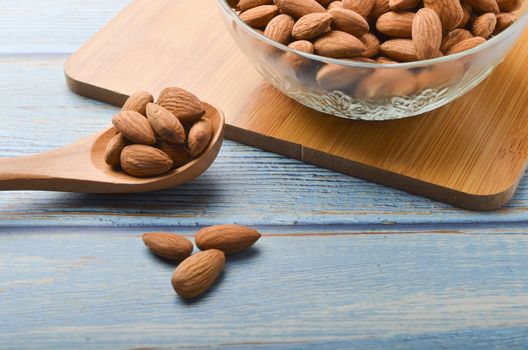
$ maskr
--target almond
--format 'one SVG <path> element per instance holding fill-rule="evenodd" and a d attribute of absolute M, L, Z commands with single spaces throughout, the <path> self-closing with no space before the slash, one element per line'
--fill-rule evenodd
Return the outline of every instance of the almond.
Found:
<path fill-rule="evenodd" d="M 485 39 L 489 38 L 494 31 L 497 23 L 497 16 L 493 13 L 486 13 L 476 18 L 473 23 L 472 27 L 472 31 L 473 35 L 481 37 Z"/>
<path fill-rule="evenodd" d="M 328 57 L 339 58 L 354 57 L 362 54 L 366 48 L 364 44 L 359 39 L 352 35 L 341 31 L 331 31 L 324 34 L 314 42 L 314 49 L 317 54 Z"/>
<path fill-rule="evenodd" d="M 292 35 L 295 39 L 300 40 L 310 39 L 320 35 L 330 29 L 330 24 L 332 21 L 332 16 L 327 13 L 310 13 L 300 18 L 295 24 L 292 31 Z"/>
<path fill-rule="evenodd" d="M 180 121 L 170 112 L 166 109 L 154 103 L 149 103 L 147 106 L 147 117 L 152 127 L 161 138 L 170 142 L 179 144 L 184 143 L 186 138 L 185 131 Z"/>
<path fill-rule="evenodd" d="M 211 287 L 220 275 L 224 267 L 225 261 L 225 256 L 223 252 L 215 249 L 200 252 L 184 260 L 175 270 L 172 276 L 171 282 L 173 287 L 177 294 L 186 299 L 190 299 L 199 296 Z"/>
<path fill-rule="evenodd" d="M 335 8 L 343 8 L 343 4 L 342 1 L 334 1 L 330 3 L 327 8 L 329 10 Z"/>
<path fill-rule="evenodd" d="M 158 149 L 153 147 L 142 145 L 131 145 L 125 147 L 121 153 L 121 166 L 125 172 L 132 176 L 141 177 L 156 176 L 168 172 L 172 167 L 172 160 L 165 153 Z"/>
<path fill-rule="evenodd" d="M 419 72 L 416 78 L 419 92 L 427 89 L 438 89 L 456 84 L 462 79 L 464 72 L 464 66 L 463 62 L 457 61 L 433 65 L 429 68 L 424 69 Z"/>
<path fill-rule="evenodd" d="M 390 11 L 391 11 L 389 4 L 389 0 L 374 0 L 374 4 L 371 11 L 368 16 L 370 18 L 376 19 L 380 17 L 381 15 Z"/>
<path fill-rule="evenodd" d="M 300 18 L 310 13 L 322 12 L 326 12 L 325 8 L 315 0 L 275 0 L 276 5 L 277 5 L 281 12 L 289 15 L 295 18 Z"/>
<path fill-rule="evenodd" d="M 156 138 L 154 131 L 145 117 L 137 112 L 133 111 L 122 111 L 113 117 L 112 122 L 118 131 L 128 140 L 134 143 L 149 145 L 155 144 Z"/>
<path fill-rule="evenodd" d="M 380 45 L 380 50 L 383 55 L 401 62 L 407 62 L 414 61 L 418 60 L 415 49 L 413 41 L 409 39 L 392 39 L 386 41 Z"/>
<path fill-rule="evenodd" d="M 318 3 L 325 7 L 326 7 L 333 1 L 331 0 L 316 0 Z"/>
<path fill-rule="evenodd" d="M 392 11 L 412 10 L 413 9 L 417 7 L 420 0 L 389 0 L 389 6 Z"/>
<path fill-rule="evenodd" d="M 412 38 L 412 27 L 415 13 L 411 12 L 397 12 L 391 11 L 384 14 L 379 17 L 376 23 L 376 27 L 378 31 L 391 37 L 396 38 Z"/>
<path fill-rule="evenodd" d="M 442 25 L 439 16 L 433 9 L 423 8 L 417 12 L 413 21 L 412 32 L 412 39 L 416 50 L 416 54 L 419 59 L 424 60 L 431 59 L 439 56 L 442 39 Z"/>
<path fill-rule="evenodd" d="M 363 36 L 359 38 L 366 48 L 364 52 L 363 51 L 362 56 L 370 58 L 378 55 L 380 50 L 380 42 L 378 38 L 373 34 L 372 33 L 368 33 L 363 35 Z"/>
<path fill-rule="evenodd" d="M 264 28 L 271 20 L 271 19 L 277 15 L 279 11 L 276 5 L 262 5 L 257 7 L 252 8 L 241 13 L 239 17 L 244 22 L 251 27 L 256 28 Z"/>
<path fill-rule="evenodd" d="M 342 8 L 336 8 L 328 11 L 332 18 L 332 23 L 331 25 L 333 29 L 351 34 L 358 38 L 365 34 L 369 32 L 369 25 L 367 21 L 361 15 L 354 11 Z"/>
<path fill-rule="evenodd" d="M 442 23 L 442 27 L 444 31 L 455 29 L 464 18 L 464 10 L 463 10 L 459 0 L 424 0 L 424 7 L 429 8 L 437 12 L 440 18 Z"/>
<path fill-rule="evenodd" d="M 467 5 L 466 4 L 462 4 L 463 13 L 464 13 L 463 17 L 461 21 L 457 27 L 462 29 L 465 28 L 472 16 L 472 12 L 471 8 Z"/>
<path fill-rule="evenodd" d="M 111 166 L 116 166 L 120 164 L 120 159 L 123 148 L 127 146 L 128 142 L 119 132 L 109 142 L 105 150 L 105 163 Z"/>
<path fill-rule="evenodd" d="M 325 64 L 317 73 L 316 78 L 317 82 L 322 88 L 330 90 L 348 90 L 353 89 L 358 82 L 366 75 L 370 73 L 368 69 L 348 67 L 334 64 Z"/>
<path fill-rule="evenodd" d="M 415 93 L 417 85 L 415 77 L 409 70 L 401 69 L 388 69 L 378 68 L 373 74 L 366 77 L 359 86 L 355 94 L 356 97 L 371 100 L 381 100 L 397 96 L 407 96 Z"/>
<path fill-rule="evenodd" d="M 144 233 L 143 238 L 144 244 L 155 254 L 161 257 L 172 260 L 179 261 L 183 260 L 190 256 L 193 250 L 193 245 L 190 240 L 182 236 L 168 233 L 158 232 L 153 232 L 149 233 Z"/>
<path fill-rule="evenodd" d="M 467 39 L 460 42 L 452 47 L 446 54 L 450 55 L 462 52 L 473 48 L 487 41 L 485 39 L 481 37 L 473 37 L 468 39 Z"/>
<path fill-rule="evenodd" d="M 168 110 L 178 118 L 183 123 L 192 123 L 197 121 L 203 116 L 204 112 L 203 106 L 200 100 L 193 94 L 183 89 L 175 87 L 170 87 L 161 91 L 158 99 L 157 104 Z"/>
<path fill-rule="evenodd" d="M 207 119 L 203 118 L 193 125 L 190 130 L 188 138 L 188 148 L 191 156 L 196 157 L 202 153 L 206 149 L 210 142 L 212 135 L 213 131 L 211 122 Z"/>
<path fill-rule="evenodd" d="M 497 20 L 494 32 L 493 33 L 494 35 L 498 34 L 507 28 L 511 25 L 517 20 L 517 18 L 513 13 L 509 13 L 506 12 L 496 15 L 496 20 Z"/>
<path fill-rule="evenodd" d="M 264 5 L 271 5 L 273 4 L 273 0 L 240 0 L 237 5 L 236 7 L 239 11 L 243 12 L 249 10 L 249 9 Z"/>
<path fill-rule="evenodd" d="M 307 59 L 295 53 L 291 52 L 286 52 L 283 57 L 283 61 L 291 68 L 296 71 L 304 68 L 310 66 L 311 62 Z M 295 41 L 288 45 L 289 48 L 308 53 L 314 53 L 314 48 L 312 43 L 308 41 L 304 40 L 298 40 L 300 41 Z"/>
<path fill-rule="evenodd" d="M 188 163 L 191 158 L 189 153 L 184 144 L 176 144 L 172 143 L 162 140 L 160 140 L 156 145 L 156 147 L 169 156 L 173 163 L 172 168 L 178 168 Z"/>
<path fill-rule="evenodd" d="M 400 62 L 387 58 L 387 57 L 380 56 L 376 58 L 376 62 L 377 62 L 381 64 L 396 64 Z"/>
<path fill-rule="evenodd" d="M 440 49 L 442 52 L 446 53 L 455 45 L 462 41 L 473 37 L 473 35 L 468 30 L 462 29 L 455 29 L 451 31 L 444 35 Z"/>
<path fill-rule="evenodd" d="M 359 14 L 365 18 L 369 15 L 373 8 L 376 0 L 342 0 L 342 2 L 343 8 L 354 11 Z"/>
<path fill-rule="evenodd" d="M 201 229 L 195 236 L 195 241 L 198 248 L 204 250 L 216 249 L 222 251 L 226 254 L 236 253 L 247 249 L 253 245 L 261 236 L 257 231 L 248 227 L 240 225 L 218 225 Z"/>
<path fill-rule="evenodd" d="M 496 0 L 497 3 L 501 12 L 512 12 L 520 8 L 522 1 L 523 0 Z"/>
<path fill-rule="evenodd" d="M 150 93 L 143 91 L 139 91 L 130 96 L 122 107 L 122 111 L 134 111 L 139 113 L 145 116 L 146 114 L 146 108 L 147 104 L 154 101 L 153 97 Z"/>
<path fill-rule="evenodd" d="M 284 14 L 280 14 L 272 19 L 268 24 L 263 34 L 270 39 L 285 45 L 289 43 L 295 21 L 291 16 Z"/>
<path fill-rule="evenodd" d="M 491 12 L 496 14 L 500 13 L 500 10 L 496 0 L 463 0 L 463 3 L 469 5 L 467 6 L 471 7 L 473 11 L 479 14 L 481 14 Z M 426 1 L 432 1 L 430 0 L 423 0 Z"/>

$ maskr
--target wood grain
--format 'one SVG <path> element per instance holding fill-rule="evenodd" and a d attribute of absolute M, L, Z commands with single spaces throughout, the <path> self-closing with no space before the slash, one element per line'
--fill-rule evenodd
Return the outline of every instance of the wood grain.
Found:
<path fill-rule="evenodd" d="M 445 204 L 407 194 L 250 147 L 228 141 L 224 145 L 217 160 L 209 170 L 197 180 L 177 189 L 139 195 L 113 196 L 85 195 L 61 193 L 17 192 L 0 193 L 0 226 L 60 225 L 69 226 L 88 225 L 107 226 L 124 225 L 147 226 L 190 226 L 236 222 L 254 225 L 286 226 L 291 225 L 349 225 L 361 230 L 371 225 L 378 225 L 397 230 L 410 225 L 419 228 L 423 225 L 460 227 L 480 222 L 482 228 L 499 225 L 515 225 L 526 222 L 526 209 L 528 205 L 528 181 L 521 181 L 517 195 L 504 209 L 491 214 L 460 210 Z M 68 91 L 61 76 L 65 56 L 18 56 L 12 58 L 0 57 L 0 93 L 4 99 L 3 111 L 0 115 L 0 140 L 10 140 L 0 143 L 0 157 L 31 155 L 61 147 L 109 126 L 110 117 L 117 112 L 117 108 L 83 98 Z M 33 83 L 47 88 L 35 91 Z"/>
<path fill-rule="evenodd" d="M 446 107 L 418 118 L 386 122 L 359 122 L 330 117 L 301 106 L 269 86 L 239 52 L 225 30 L 209 31 L 210 26 L 223 28 L 213 1 L 135 0 L 66 62 L 65 71 L 70 86 L 76 93 L 119 105 L 132 92 L 143 89 L 156 93 L 166 85 L 180 85 L 218 105 L 227 113 L 227 137 L 307 162 L 471 209 L 483 210 L 499 208 L 510 199 L 525 168 L 527 155 L 525 138 L 528 131 L 524 102 L 528 94 L 528 76 L 523 58 L 528 46 L 528 39 L 521 42 L 513 53 L 485 83 L 464 97 Z M 194 17 L 194 11 L 201 11 Z"/>
<path fill-rule="evenodd" d="M 0 293 L 2 333 L 0 347 L 23 349 L 38 347 L 43 349 L 90 348 L 277 348 L 282 349 L 393 348 L 508 348 L 521 349 L 528 341 L 528 262 L 525 258 L 528 242 L 528 235 L 464 235 L 442 234 L 408 235 L 348 235 L 345 231 L 331 237 L 309 236 L 270 236 L 268 230 L 252 251 L 228 259 L 224 274 L 213 290 L 195 302 L 187 303 L 176 297 L 170 285 L 170 277 L 175 265 L 158 260 L 144 247 L 139 229 L 116 229 L 103 232 L 87 229 L 64 228 L 3 230 L 0 234 Z"/>

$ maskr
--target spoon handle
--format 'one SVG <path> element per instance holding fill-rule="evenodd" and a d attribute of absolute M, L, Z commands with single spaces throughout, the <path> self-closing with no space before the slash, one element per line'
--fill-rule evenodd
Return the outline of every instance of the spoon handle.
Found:
<path fill-rule="evenodd" d="M 54 178 L 50 171 L 52 167 L 51 161 L 53 158 L 46 153 L 37 155 L 12 158 L 0 158 L 0 191 L 15 190 L 44 190 L 53 185 Z"/>

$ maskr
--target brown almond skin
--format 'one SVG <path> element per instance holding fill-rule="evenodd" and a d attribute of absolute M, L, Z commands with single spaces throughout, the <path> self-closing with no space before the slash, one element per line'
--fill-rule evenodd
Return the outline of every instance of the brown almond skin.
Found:
<path fill-rule="evenodd" d="M 412 39 L 415 46 L 417 57 L 421 60 L 431 59 L 439 56 L 441 43 L 442 43 L 442 25 L 439 16 L 433 9 L 423 8 L 417 12 L 413 22 L 412 33 Z"/>
<path fill-rule="evenodd" d="M 155 133 L 147 119 L 139 113 L 134 111 L 122 111 L 113 117 L 112 122 L 116 129 L 128 140 L 133 143 L 149 145 L 154 145 L 156 142 L 156 137 Z"/>
<path fill-rule="evenodd" d="M 386 57 L 380 56 L 376 58 L 376 62 L 380 63 L 381 64 L 395 64 L 399 63 L 398 61 L 391 59 L 390 59 Z"/>
<path fill-rule="evenodd" d="M 295 18 L 300 18 L 310 13 L 322 12 L 326 12 L 325 8 L 315 0 L 275 0 L 275 3 L 278 7 L 281 13 L 287 14 Z"/>
<path fill-rule="evenodd" d="M 494 32 L 493 33 L 494 35 L 498 34 L 503 31 L 514 23 L 517 19 L 516 15 L 512 14 L 514 13 L 510 13 L 504 12 L 506 13 L 501 13 L 497 15 L 496 16 L 496 20 L 497 20 Z"/>
<path fill-rule="evenodd" d="M 171 282 L 173 287 L 177 294 L 186 299 L 192 299 L 202 294 L 210 288 L 220 275 L 224 267 L 225 261 L 225 257 L 224 252 L 214 249 L 197 253 L 184 260 L 175 270 L 172 276 Z"/>
<path fill-rule="evenodd" d="M 176 87 L 169 87 L 161 91 L 158 99 L 157 104 L 168 110 L 178 118 L 183 123 L 192 123 L 198 121 L 205 113 L 202 103 L 195 95 L 183 89 Z"/>
<path fill-rule="evenodd" d="M 173 163 L 169 156 L 160 150 L 151 146 L 139 145 L 131 145 L 125 147 L 121 153 L 121 157 L 120 161 L 122 169 L 129 175 L 137 177 L 149 177 L 163 174 L 169 171 L 172 167 Z"/>
<path fill-rule="evenodd" d="M 405 96 L 410 95 L 416 92 L 417 83 L 415 77 L 409 70 L 401 69 L 394 70 L 393 69 L 379 68 L 372 74 L 366 77 L 359 86 L 355 94 L 358 98 L 362 98 L 370 100 L 381 100 L 397 96 Z"/>
<path fill-rule="evenodd" d="M 224 252 L 226 254 L 231 254 L 243 251 L 250 247 L 261 237 L 260 233 L 255 230 L 245 226 L 239 225 L 218 225 L 201 229 L 195 236 L 195 242 L 198 248 L 202 250 L 217 249 Z"/>
<path fill-rule="evenodd" d="M 270 39 L 278 42 L 285 45 L 289 43 L 295 21 L 291 16 L 284 14 L 280 14 L 272 19 L 268 24 L 263 34 Z"/>
<path fill-rule="evenodd" d="M 461 21 L 457 27 L 458 28 L 464 29 L 468 23 L 471 18 L 472 14 L 472 10 L 468 5 L 464 4 L 462 4 L 463 13 L 463 17 Z"/>
<path fill-rule="evenodd" d="M 286 52 L 283 56 L 283 62 L 290 67 L 295 71 L 301 70 L 311 65 L 311 61 L 295 53 L 290 52 Z M 293 42 L 288 45 L 288 47 L 302 52 L 310 53 L 314 52 L 313 44 L 309 41 L 305 40 L 299 40 Z"/>
<path fill-rule="evenodd" d="M 263 5 L 271 5 L 273 4 L 273 0 L 240 0 L 236 6 L 237 10 L 242 11 L 242 12 L 250 9 L 256 7 Z"/>
<path fill-rule="evenodd" d="M 179 119 L 166 109 L 154 103 L 149 103 L 147 106 L 147 118 L 155 132 L 163 139 L 170 142 L 178 144 L 183 144 L 186 138 L 185 131 Z"/>
<path fill-rule="evenodd" d="M 189 152 L 186 148 L 184 144 L 175 144 L 167 141 L 161 140 L 155 146 L 170 157 L 173 163 L 172 168 L 176 169 L 188 163 L 191 159 Z"/>
<path fill-rule="evenodd" d="M 501 12 L 505 13 L 510 12 L 517 10 L 521 6 L 522 2 L 522 0 L 496 0 L 497 3 Z"/>
<path fill-rule="evenodd" d="M 248 10 L 241 13 L 239 17 L 243 21 L 248 25 L 253 28 L 265 28 L 270 21 L 279 13 L 277 6 L 273 5 L 262 5 Z"/>
<path fill-rule="evenodd" d="M 343 8 L 354 11 L 359 14 L 363 17 L 366 18 L 372 10 L 374 6 L 376 0 L 342 0 L 342 4 Z"/>
<path fill-rule="evenodd" d="M 330 29 L 330 25 L 332 21 L 332 16 L 328 13 L 311 13 L 302 17 L 297 21 L 293 27 L 292 32 L 292 36 L 297 40 L 305 40 L 313 38 L 318 36 L 324 33 Z"/>
<path fill-rule="evenodd" d="M 413 41 L 409 39 L 392 39 L 386 41 L 380 45 L 380 50 L 383 55 L 398 61 L 403 62 L 409 62 L 418 60 L 415 49 Z"/>
<path fill-rule="evenodd" d="M 467 30 L 463 29 L 453 29 L 455 30 L 451 31 L 444 35 L 440 49 L 442 52 L 446 53 L 455 45 L 462 41 L 473 37 L 472 33 Z"/>
<path fill-rule="evenodd" d="M 351 90 L 364 76 L 368 74 L 369 70 L 358 68 L 357 69 L 334 64 L 326 64 L 318 70 L 316 77 L 316 81 L 322 88 L 330 90 Z"/>
<path fill-rule="evenodd" d="M 374 57 L 378 55 L 380 51 L 380 42 L 378 38 L 373 34 L 372 33 L 368 33 L 359 38 L 362 41 L 366 48 L 364 52 L 363 51 L 362 56 L 369 58 Z"/>
<path fill-rule="evenodd" d="M 203 118 L 201 120 L 194 124 L 191 128 L 189 132 L 188 141 L 188 148 L 191 156 L 196 157 L 200 155 L 208 146 L 210 142 L 212 135 L 213 131 L 211 122 L 207 119 Z"/>
<path fill-rule="evenodd" d="M 459 0 L 424 0 L 424 7 L 429 8 L 435 11 L 439 16 L 441 20 L 443 30 L 446 31 L 454 29 L 460 24 L 464 17 L 464 10 L 463 10 Z"/>
<path fill-rule="evenodd" d="M 468 5 L 468 6 L 472 8 L 473 11 L 479 14 L 481 14 L 491 12 L 496 14 L 500 13 L 500 10 L 496 0 L 463 0 L 463 3 Z"/>
<path fill-rule="evenodd" d="M 413 21 L 415 17 L 415 13 L 411 12 L 397 12 L 391 11 L 384 14 L 379 17 L 376 23 L 376 27 L 378 31 L 384 34 L 394 38 L 412 38 L 412 31 Z"/>
<path fill-rule="evenodd" d="M 121 133 L 117 133 L 109 142 L 105 150 L 105 163 L 111 166 L 116 166 L 120 164 L 120 159 L 122 150 L 128 145 L 128 141 L 123 137 Z"/>
<path fill-rule="evenodd" d="M 356 12 L 346 9 L 342 8 L 338 8 L 327 11 L 332 17 L 332 28 L 335 30 L 342 31 L 353 35 L 358 38 L 369 32 L 369 25 L 366 19 Z"/>
<path fill-rule="evenodd" d="M 330 10 L 334 8 L 343 8 L 343 4 L 342 1 L 335 1 L 331 2 L 327 7 L 327 10 Z"/>
<path fill-rule="evenodd" d="M 341 31 L 331 31 L 324 34 L 317 39 L 314 43 L 314 49 L 317 54 L 324 56 L 335 58 L 343 58 L 360 56 L 366 48 L 364 44 L 359 39 L 352 35 Z"/>
<path fill-rule="evenodd" d="M 418 6 L 419 0 L 389 0 L 389 6 L 392 11 L 412 10 Z"/>
<path fill-rule="evenodd" d="M 380 17 L 381 15 L 390 11 L 391 11 L 389 3 L 389 0 L 374 0 L 374 5 L 371 11 L 368 16 L 368 17 L 372 19 L 376 19 Z"/>
<path fill-rule="evenodd" d="M 447 55 L 450 55 L 462 52 L 473 48 L 487 41 L 485 39 L 481 37 L 474 37 L 462 41 L 452 47 L 447 53 Z"/>
<path fill-rule="evenodd" d="M 476 18 L 473 23 L 472 28 L 472 32 L 474 36 L 478 36 L 486 39 L 490 37 L 494 31 L 497 23 L 497 16 L 493 13 L 486 13 Z"/>
<path fill-rule="evenodd" d="M 130 96 L 122 107 L 122 111 L 134 111 L 139 113 L 145 116 L 146 114 L 146 107 L 148 103 L 154 102 L 154 98 L 150 93 L 143 91 L 139 91 Z"/>
<path fill-rule="evenodd" d="M 156 232 L 152 232 L 150 233 L 144 233 L 143 238 L 144 244 L 155 254 L 159 256 L 170 260 L 181 261 L 190 256 L 193 250 L 193 245 L 190 240 L 182 236 L 170 233 Z"/>

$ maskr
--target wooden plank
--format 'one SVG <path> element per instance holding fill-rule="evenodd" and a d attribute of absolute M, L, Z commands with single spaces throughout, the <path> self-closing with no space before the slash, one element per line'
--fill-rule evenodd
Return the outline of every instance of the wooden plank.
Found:
<path fill-rule="evenodd" d="M 236 222 L 257 225 L 298 225 L 342 224 L 359 226 L 373 224 L 437 224 L 485 222 L 490 223 L 527 222 L 526 209 L 528 205 L 528 180 L 522 180 L 517 194 L 507 208 L 493 214 L 470 212 L 453 208 L 447 205 L 407 194 L 232 142 L 227 141 L 217 161 L 209 171 L 196 181 L 180 188 L 156 193 L 122 196 L 103 196 L 53 193 L 19 192 L 0 193 L 0 225 L 156 225 L 165 226 L 178 225 L 189 226 Z M 108 126 L 116 108 L 80 97 L 68 91 L 61 79 L 64 56 L 42 56 L 36 57 L 16 56 L 0 58 L 0 76 L 3 80 L 0 90 L 4 102 L 0 118 L 0 139 L 10 141 L 0 143 L 0 156 L 14 156 L 31 154 L 60 147 Z"/>
<path fill-rule="evenodd" d="M 140 236 L 144 229 L 124 228 L 102 231 L 98 229 L 16 228 L 0 230 L 0 300 L 1 348 L 33 349 L 105 348 L 275 348 L 279 349 L 376 348 L 399 349 L 447 348 L 522 349 L 528 342 L 528 232 L 514 234 L 448 234 L 356 235 L 339 232 L 327 237 L 316 235 L 275 235 L 268 229 L 254 250 L 228 259 L 223 277 L 211 292 L 195 302 L 185 303 L 175 296 L 170 285 L 170 276 L 174 266 L 151 255 L 142 244 Z"/>
<path fill-rule="evenodd" d="M 0 54 L 8 54 L 13 53 L 24 54 L 47 53 L 71 53 L 83 42 L 96 32 L 127 4 L 128 0 L 115 0 L 111 1 L 97 0 L 84 1 L 80 0 L 53 0 L 45 1 L 23 0 L 1 0 L 0 5 Z"/>
<path fill-rule="evenodd" d="M 528 76 L 523 53 L 528 49 L 528 31 L 505 60 L 483 84 L 455 102 L 421 117 L 387 122 L 360 122 L 334 117 L 303 107 L 272 87 L 238 49 L 226 30 L 220 29 L 223 23 L 213 0 L 133 0 L 129 6 L 71 56 L 65 64 L 65 72 L 70 88 L 81 95 L 118 105 L 123 104 L 127 96 L 138 90 L 148 90 L 155 95 L 166 86 L 179 85 L 191 90 L 205 100 L 223 109 L 226 115 L 226 134 L 228 138 L 292 157 L 313 164 L 474 210 L 496 209 L 510 200 L 525 169 L 528 157 L 526 110 Z M 250 59 L 258 63 L 258 67 L 292 95 L 316 96 L 322 88 L 309 82 L 316 78 L 314 72 L 299 80 L 294 69 L 270 57 L 269 51 L 255 43 L 254 48 L 246 50 Z M 497 38 L 495 46 L 485 48 L 478 57 L 488 56 L 491 61 L 475 60 L 457 86 L 449 86 L 448 94 L 453 95 L 486 76 L 511 48 L 514 42 Z M 317 104 L 338 110 L 353 93 L 335 91 L 319 97 Z M 501 35 L 518 38 L 523 33 L 523 25 L 519 21 Z M 232 31 L 234 24 L 228 26 L 239 40 L 256 40 L 240 28 Z M 452 70 L 453 61 L 443 68 Z M 351 69 L 350 76 L 359 73 Z M 211 32 L 211 26 L 219 29 Z M 334 94 L 347 95 L 338 98 Z"/>

